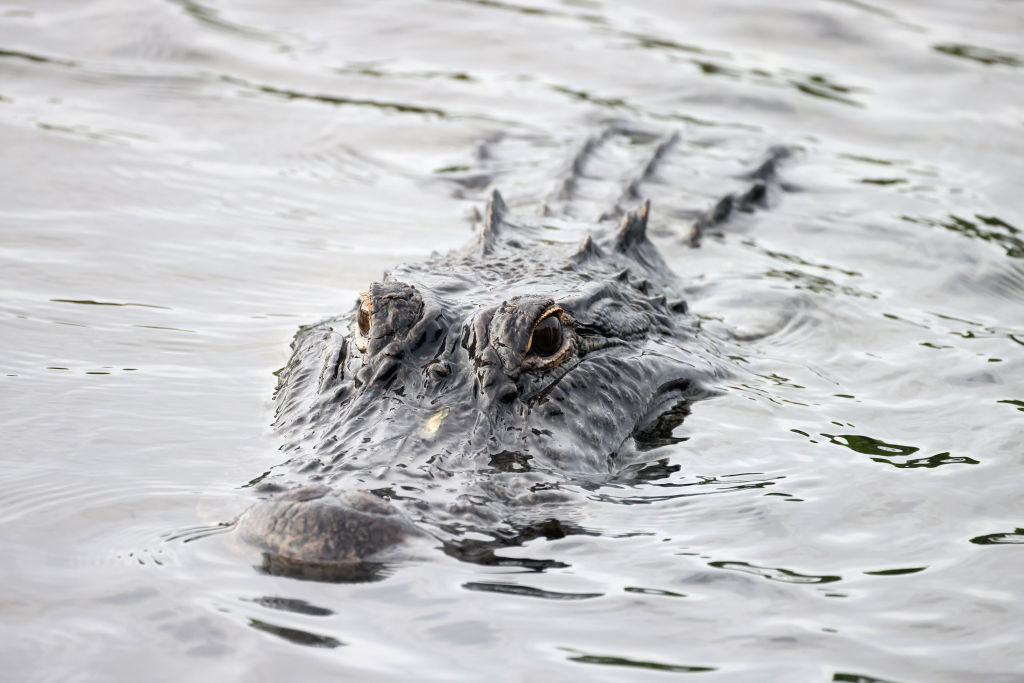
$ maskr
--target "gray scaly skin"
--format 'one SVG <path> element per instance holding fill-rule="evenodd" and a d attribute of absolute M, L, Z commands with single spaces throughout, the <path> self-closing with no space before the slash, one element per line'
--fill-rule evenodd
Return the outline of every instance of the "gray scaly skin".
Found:
<path fill-rule="evenodd" d="M 683 299 L 683 285 L 647 237 L 648 202 L 628 212 L 620 207 L 638 194 L 637 186 L 651 175 L 674 136 L 658 145 L 650 161 L 601 220 L 621 220 L 603 232 L 592 224 L 552 231 L 547 224 L 512 214 L 496 190 L 492 193 L 478 238 L 460 250 L 394 269 L 368 288 L 350 313 L 299 329 L 290 361 L 278 376 L 276 427 L 284 437 L 288 473 L 258 487 L 266 497 L 243 514 L 238 525 L 242 537 L 262 550 L 266 571 L 316 579 L 350 580 L 372 576 L 367 563 L 411 537 L 431 538 L 451 555 L 480 563 L 545 563 L 495 556 L 494 549 L 535 538 L 586 532 L 572 520 L 584 493 L 625 472 L 642 472 L 643 451 L 677 441 L 671 433 L 689 411 L 690 402 L 707 396 L 732 367 L 721 342 L 702 333 Z M 689 238 L 694 243 L 736 209 L 749 210 L 762 201 L 782 150 L 775 150 L 742 195 L 728 195 L 694 223 Z M 596 137 L 584 145 L 556 199 L 569 198 L 584 173 L 585 158 L 602 140 Z"/>

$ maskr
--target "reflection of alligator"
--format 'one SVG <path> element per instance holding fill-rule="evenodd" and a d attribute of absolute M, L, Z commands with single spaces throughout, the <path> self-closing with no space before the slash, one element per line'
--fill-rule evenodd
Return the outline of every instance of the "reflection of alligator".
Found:
<path fill-rule="evenodd" d="M 263 551 L 266 570 L 314 578 L 365 577 L 366 561 L 412 536 L 438 539 L 449 554 L 476 562 L 548 566 L 542 561 L 502 558 L 493 552 L 499 547 L 584 531 L 572 523 L 572 506 L 585 492 L 614 477 L 641 479 L 646 469 L 642 452 L 677 441 L 671 434 L 689 412 L 689 402 L 708 394 L 713 379 L 729 371 L 715 341 L 703 338 L 682 297 L 682 286 L 647 237 L 648 203 L 639 204 L 641 185 L 655 180 L 661 160 L 679 139 L 674 136 L 655 145 L 638 173 L 621 184 L 620 197 L 589 234 L 573 231 L 578 222 L 560 220 L 588 180 L 588 161 L 609 138 L 640 134 L 612 127 L 583 146 L 551 201 L 543 206 L 541 224 L 513 216 L 497 191 L 492 192 L 479 238 L 465 248 L 418 264 L 399 266 L 367 289 L 352 313 L 302 328 L 293 342 L 293 355 L 279 377 L 276 426 L 284 435 L 291 484 L 271 484 L 269 477 L 258 487 L 267 497 L 244 514 L 238 524 L 244 537 Z M 775 149 L 751 175 L 743 193 L 726 196 L 693 223 L 691 243 L 737 210 L 749 211 L 765 202 L 782 149 Z"/>

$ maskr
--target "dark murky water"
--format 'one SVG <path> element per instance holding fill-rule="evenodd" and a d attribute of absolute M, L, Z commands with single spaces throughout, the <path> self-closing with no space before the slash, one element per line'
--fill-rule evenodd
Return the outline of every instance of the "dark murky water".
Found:
<path fill-rule="evenodd" d="M 0 487 L 0 651 L 11 680 L 183 679 L 306 680 L 341 676 L 370 679 L 653 679 L 686 672 L 705 680 L 1023 680 L 1024 676 L 1024 199 L 1024 7 L 1019 0 L 876 4 L 851 0 L 804 3 L 535 1 L 301 2 L 55 1 L 0 4 L 0 406 L 5 445 Z M 691 305 L 710 328 L 775 332 L 744 347 L 758 378 L 699 405 L 675 434 L 689 438 L 666 452 L 666 477 L 641 486 L 603 486 L 580 518 L 596 534 L 529 542 L 506 556 L 554 558 L 568 566 L 539 572 L 461 563 L 440 553 L 397 567 L 380 583 L 326 584 L 262 575 L 213 532 L 253 500 L 242 484 L 282 460 L 269 424 L 274 377 L 297 327 L 349 308 L 358 291 L 390 266 L 463 244 L 487 187 L 453 192 L 449 169 L 473 166 L 476 143 L 500 133 L 525 142 L 494 182 L 511 198 L 536 185 L 609 117 L 682 136 L 693 181 L 679 191 L 699 211 L 771 144 L 786 143 L 800 150 L 783 173 L 792 190 L 772 209 L 736 220 L 726 236 L 690 251 L 679 239 L 684 227 L 653 211 L 657 237 L 669 261 L 693 283 Z"/>

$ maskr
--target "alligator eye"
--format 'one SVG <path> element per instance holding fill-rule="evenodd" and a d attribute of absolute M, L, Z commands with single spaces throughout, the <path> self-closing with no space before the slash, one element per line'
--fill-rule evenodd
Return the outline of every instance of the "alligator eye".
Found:
<path fill-rule="evenodd" d="M 370 329 L 372 316 L 370 306 L 366 296 L 364 294 L 358 313 L 358 317 L 357 322 L 359 331 L 364 337 L 368 334 Z"/>
<path fill-rule="evenodd" d="M 534 329 L 532 336 L 529 350 L 541 357 L 549 357 L 561 350 L 563 346 L 563 328 L 561 320 L 557 314 L 552 314 L 543 319 Z"/>

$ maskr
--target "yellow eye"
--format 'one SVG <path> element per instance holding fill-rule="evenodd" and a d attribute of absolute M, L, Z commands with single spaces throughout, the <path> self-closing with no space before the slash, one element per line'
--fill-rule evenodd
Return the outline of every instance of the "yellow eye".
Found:
<path fill-rule="evenodd" d="M 368 334 L 370 329 L 372 317 L 371 307 L 367 296 L 363 293 L 362 301 L 358 313 L 358 317 L 357 322 L 359 331 L 364 337 Z"/>
<path fill-rule="evenodd" d="M 541 357 L 549 357 L 560 351 L 563 345 L 563 326 L 558 314 L 553 314 L 543 319 L 534 329 L 529 350 Z"/>
<path fill-rule="evenodd" d="M 521 362 L 521 367 L 528 371 L 550 369 L 560 364 L 574 352 L 574 344 L 573 319 L 562 308 L 550 307 L 540 318 L 533 328 L 526 350 Z"/>

